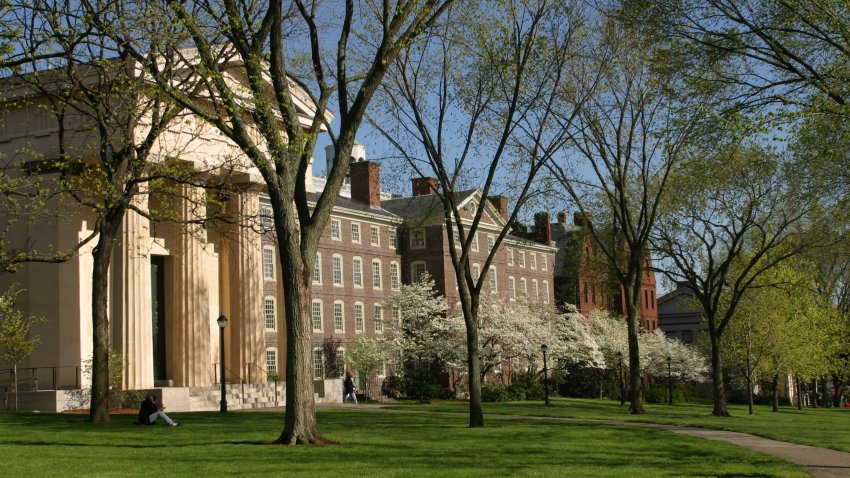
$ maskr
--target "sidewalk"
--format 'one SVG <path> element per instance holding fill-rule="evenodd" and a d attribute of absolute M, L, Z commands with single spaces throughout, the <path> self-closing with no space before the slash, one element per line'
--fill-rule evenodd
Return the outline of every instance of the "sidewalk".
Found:
<path fill-rule="evenodd" d="M 779 458 L 802 467 L 816 478 L 827 478 L 850 477 L 850 453 L 817 447 L 784 442 L 737 432 L 659 424 L 611 420 L 568 418 L 510 415 L 487 414 L 490 416 L 505 419 L 528 420 L 546 420 L 566 422 L 588 422 L 619 426 L 634 426 L 657 429 L 706 439 L 726 442 L 752 450 Z M 465 415 L 465 413 L 449 412 L 433 412 L 418 410 L 391 410 L 379 405 L 332 404 L 327 406 L 337 408 L 364 409 L 400 413 L 428 413 L 454 415 Z"/>

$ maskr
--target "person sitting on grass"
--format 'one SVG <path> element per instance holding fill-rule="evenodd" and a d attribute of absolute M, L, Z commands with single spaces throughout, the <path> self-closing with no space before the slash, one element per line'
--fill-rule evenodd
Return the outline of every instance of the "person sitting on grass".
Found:
<path fill-rule="evenodd" d="M 161 418 L 169 426 L 175 427 L 180 425 L 172 420 L 164 411 L 164 407 L 158 407 L 157 402 L 156 395 L 150 394 L 145 397 L 142 403 L 139 411 L 138 420 L 138 424 L 153 425 L 156 420 Z"/>

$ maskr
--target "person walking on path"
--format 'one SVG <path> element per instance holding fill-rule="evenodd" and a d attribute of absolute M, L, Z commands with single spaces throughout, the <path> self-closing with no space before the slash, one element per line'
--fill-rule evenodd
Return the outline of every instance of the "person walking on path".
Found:
<path fill-rule="evenodd" d="M 346 372 L 346 377 L 344 381 L 344 398 L 343 403 L 347 402 L 350 398 L 354 404 L 358 404 L 356 396 L 356 390 L 351 372 Z"/>
<path fill-rule="evenodd" d="M 164 407 L 158 407 L 157 402 L 156 395 L 150 394 L 145 397 L 142 403 L 139 411 L 138 420 L 138 424 L 150 425 L 154 424 L 156 420 L 161 418 L 167 425 L 173 427 L 180 426 L 177 422 L 173 421 L 164 411 Z"/>

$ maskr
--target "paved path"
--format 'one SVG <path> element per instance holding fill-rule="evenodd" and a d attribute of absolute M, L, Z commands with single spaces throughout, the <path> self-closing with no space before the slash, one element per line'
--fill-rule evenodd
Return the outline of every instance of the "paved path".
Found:
<path fill-rule="evenodd" d="M 611 420 L 530 416 L 487 414 L 494 417 L 520 420 L 524 419 L 569 422 L 588 422 L 619 426 L 636 426 L 663 430 L 675 433 L 713 440 L 726 442 L 779 458 L 804 468 L 816 478 L 850 477 L 850 453 L 817 447 L 779 441 L 743 433 L 673 425 Z M 341 408 L 366 408 L 403 413 L 421 413 L 423 410 L 409 410 L 387 409 L 382 406 L 345 404 L 331 406 Z M 433 413 L 457 415 L 466 415 L 465 413 L 451 412 L 435 412 L 423 411 L 427 413 Z"/>

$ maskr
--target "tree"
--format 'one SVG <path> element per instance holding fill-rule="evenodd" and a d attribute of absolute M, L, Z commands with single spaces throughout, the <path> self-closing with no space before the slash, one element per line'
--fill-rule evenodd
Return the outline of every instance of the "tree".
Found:
<path fill-rule="evenodd" d="M 17 296 L 22 290 L 14 285 L 0 296 L 0 359 L 7 363 L 12 365 L 11 389 L 15 391 L 15 411 L 18 407 L 17 396 L 17 365 L 29 356 L 41 341 L 38 337 L 30 335 L 31 328 L 36 324 L 43 321 L 41 317 L 25 315 L 14 307 Z"/>
<path fill-rule="evenodd" d="M 487 287 L 489 268 L 526 204 L 546 188 L 534 181 L 543 165 L 562 144 L 565 137 L 555 117 L 556 110 L 568 117 L 574 110 L 555 101 L 575 55 L 575 44 L 583 20 L 575 2 L 552 2 L 531 0 L 516 2 L 476 2 L 450 16 L 438 31 L 424 37 L 392 65 L 389 82 L 384 85 L 384 109 L 371 122 L 418 177 L 434 177 L 438 185 L 436 192 L 450 243 L 449 249 L 466 330 L 466 368 L 469 372 L 469 427 L 483 427 L 484 419 L 481 398 L 482 366 L 480 356 L 479 312 L 483 287 Z M 470 257 L 483 217 L 494 210 L 491 201 L 502 195 L 512 197 L 513 206 L 502 211 L 505 220 L 497 224 L 498 234 L 478 276 L 473 275 Z M 476 187 L 480 197 L 464 202 L 467 196 L 458 193 Z"/>
<path fill-rule="evenodd" d="M 658 269 L 672 280 L 685 282 L 701 305 L 710 336 L 713 401 L 713 415 L 728 416 L 722 373 L 723 367 L 721 341 L 742 299 L 751 289 L 772 285 L 764 274 L 778 265 L 811 247 L 812 243 L 801 231 L 804 221 L 813 224 L 816 218 L 806 216 L 810 212 L 806 195 L 789 185 L 774 153 L 763 148 L 739 142 L 725 145 L 715 155 L 691 159 L 682 165 L 670 183 L 679 192 L 668 204 L 652 238 L 654 249 L 671 264 Z"/>
<path fill-rule="evenodd" d="M 670 189 L 668 182 L 669 174 L 684 158 L 692 146 L 700 125 L 705 122 L 707 98 L 703 95 L 679 95 L 677 77 L 660 73 L 652 62 L 655 46 L 638 28 L 618 20 L 607 11 L 598 11 L 598 36 L 594 38 L 586 53 L 596 66 L 575 72 L 571 88 L 562 91 L 567 112 L 578 111 L 576 118 L 564 117 L 562 126 L 570 137 L 564 155 L 551 163 L 549 169 L 569 200 L 575 203 L 585 219 L 595 247 L 607 260 L 609 277 L 615 278 L 624 299 L 628 344 L 630 414 L 644 413 L 640 376 L 639 319 L 642 282 L 648 267 L 649 237 L 655 225 L 660 204 Z"/>
<path fill-rule="evenodd" d="M 434 24 L 453 2 L 449 0 L 405 1 L 388 3 L 346 1 L 341 7 L 331 2 L 295 0 L 286 8 L 281 0 L 247 2 L 204 0 L 190 3 L 168 2 L 172 17 L 190 36 L 193 48 L 181 51 L 183 67 L 203 82 L 203 90 L 187 95 L 162 81 L 179 103 L 234 142 L 261 174 L 270 197 L 282 274 L 286 332 L 286 412 L 283 430 L 275 443 L 288 445 L 326 443 L 316 423 L 311 364 L 310 290 L 317 246 L 348 170 L 351 150 L 366 109 L 391 63 L 424 31 Z M 327 129 L 336 153 L 323 191 L 312 206 L 306 180 L 318 134 Z M 328 106 L 335 98 L 340 126 L 334 134 Z M 154 79 L 162 73 L 157 62 L 144 62 Z M 140 61 L 144 59 L 140 50 L 131 54 Z M 336 44 L 328 35 L 337 28 Z M 299 63 L 306 67 L 299 72 Z"/>

